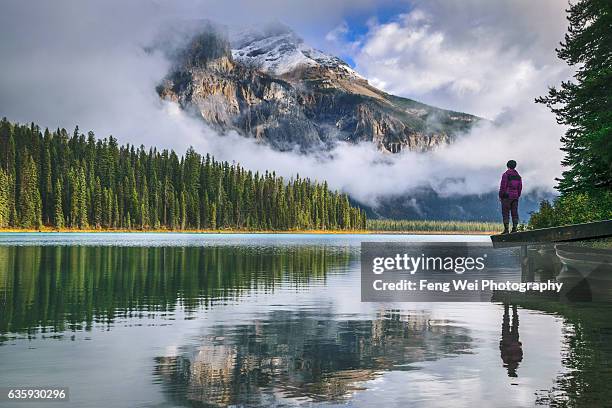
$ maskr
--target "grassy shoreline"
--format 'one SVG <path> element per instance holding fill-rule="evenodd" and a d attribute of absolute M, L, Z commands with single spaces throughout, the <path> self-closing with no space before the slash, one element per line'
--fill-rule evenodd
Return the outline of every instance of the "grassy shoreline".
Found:
<path fill-rule="evenodd" d="M 499 231 L 480 231 L 458 230 L 454 231 L 426 230 L 384 231 L 386 230 L 255 230 L 233 229 L 221 229 L 215 230 L 205 229 L 193 230 L 189 229 L 181 230 L 159 229 L 83 229 L 43 227 L 39 229 L 11 228 L 0 228 L 0 233 L 186 233 L 209 234 L 310 234 L 333 235 L 338 234 L 343 235 L 352 234 L 375 235 L 379 234 L 390 235 L 490 235 L 497 234 Z"/>
<path fill-rule="evenodd" d="M 460 233 L 497 234 L 502 231 L 502 224 L 498 222 L 474 221 L 431 220 L 399 220 L 377 219 L 367 220 L 367 226 L 368 230 L 389 232 L 396 231 L 424 231 L 429 233 L 433 232 L 442 234 L 449 233 Z"/>

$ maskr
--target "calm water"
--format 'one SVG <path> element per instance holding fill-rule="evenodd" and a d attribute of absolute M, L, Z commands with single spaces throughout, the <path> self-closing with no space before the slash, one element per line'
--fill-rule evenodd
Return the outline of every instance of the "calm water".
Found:
<path fill-rule="evenodd" d="M 506 306 L 494 303 L 360 303 L 359 246 L 363 240 L 486 241 L 486 237 L 437 236 L 279 235 L 101 234 L 0 234 L 0 387 L 35 386 L 69 386 L 71 407 L 189 407 L 234 405 L 417 406 L 464 407 L 479 406 L 609 406 L 612 377 L 612 309 L 606 304 L 565 304 L 544 300 Z"/>

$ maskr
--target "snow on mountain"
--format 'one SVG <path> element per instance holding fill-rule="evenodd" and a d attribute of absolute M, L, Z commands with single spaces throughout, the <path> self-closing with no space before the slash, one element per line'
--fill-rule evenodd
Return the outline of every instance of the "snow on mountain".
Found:
<path fill-rule="evenodd" d="M 350 78 L 364 79 L 341 59 L 323 52 L 305 44 L 303 40 L 287 26 L 277 23 L 261 28 L 253 28 L 232 34 L 231 42 L 233 59 L 272 75 L 281 76 L 301 68 L 322 68 L 331 70 L 340 75 Z"/>
<path fill-rule="evenodd" d="M 383 151 L 397 153 L 404 150 L 425 151 L 448 144 L 471 127 L 478 118 L 470 115 L 445 110 L 386 93 L 372 86 L 340 59 L 306 45 L 302 39 L 286 26 L 275 24 L 235 33 L 209 25 L 176 53 L 176 63 L 157 90 L 162 98 L 178 102 L 181 107 L 198 112 L 206 122 L 222 131 L 233 130 L 266 143 L 280 150 L 291 150 L 298 147 L 305 152 L 330 148 L 340 141 L 358 143 L 370 141 Z"/>

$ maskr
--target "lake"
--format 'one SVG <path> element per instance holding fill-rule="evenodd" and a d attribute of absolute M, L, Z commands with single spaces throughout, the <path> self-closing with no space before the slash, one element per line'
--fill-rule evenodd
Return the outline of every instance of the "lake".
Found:
<path fill-rule="evenodd" d="M 519 304 L 481 303 L 361 303 L 360 298 L 360 243 L 364 241 L 461 241 L 488 242 L 488 236 L 450 236 L 250 234 L 37 234 L 0 234 L 0 387 L 47 386 L 69 387 L 70 402 L 61 404 L 77 407 L 187 407 L 241 405 L 258 406 L 317 405 L 447 407 L 452 400 L 452 407 L 586 406 L 611 404 L 612 310 L 608 303 L 562 303 L 545 298 Z M 4 406 L 28 407 L 25 401 Z M 515 340 L 512 347 L 506 346 L 508 336 Z"/>

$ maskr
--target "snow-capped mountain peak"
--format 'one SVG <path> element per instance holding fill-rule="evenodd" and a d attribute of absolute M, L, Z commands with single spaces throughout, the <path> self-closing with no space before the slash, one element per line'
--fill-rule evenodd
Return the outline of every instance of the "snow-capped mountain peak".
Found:
<path fill-rule="evenodd" d="M 288 27 L 276 25 L 234 33 L 209 26 L 177 52 L 178 57 L 171 71 L 157 89 L 162 98 L 178 102 L 181 107 L 198 112 L 205 121 L 223 131 L 233 130 L 271 145 L 280 150 L 291 150 L 297 147 L 306 151 L 330 148 L 340 141 L 357 143 L 370 141 L 383 151 L 397 153 L 403 150 L 423 151 L 447 144 L 471 127 L 478 118 L 465 114 L 448 111 L 389 94 L 374 87 L 358 75 L 342 60 L 309 46 Z"/>
<path fill-rule="evenodd" d="M 350 66 L 337 57 L 327 54 L 304 43 L 303 39 L 288 27 L 279 23 L 275 23 L 262 28 L 253 28 L 232 34 L 231 42 L 232 48 L 232 58 L 241 63 L 258 69 L 271 75 L 282 76 L 298 69 L 311 68 L 323 68 L 332 70 L 338 74 L 350 78 L 363 79 Z"/>

